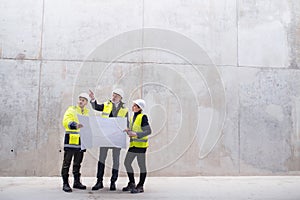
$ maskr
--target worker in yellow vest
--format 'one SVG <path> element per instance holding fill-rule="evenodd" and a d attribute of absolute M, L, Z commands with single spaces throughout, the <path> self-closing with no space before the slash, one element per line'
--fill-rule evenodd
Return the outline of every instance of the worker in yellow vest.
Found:
<path fill-rule="evenodd" d="M 115 117 L 128 117 L 128 109 L 123 105 L 125 104 L 121 101 L 124 95 L 124 93 L 122 89 L 117 88 L 112 91 L 112 96 L 111 100 L 109 100 L 101 104 L 98 104 L 94 94 L 90 89 L 90 92 L 91 104 L 93 108 L 94 109 L 98 111 L 102 111 L 102 117 L 104 118 Z M 103 188 L 103 179 L 105 166 L 105 162 L 107 155 L 109 149 L 112 149 L 113 166 L 110 186 L 110 190 L 114 191 L 115 189 L 116 191 L 116 184 L 115 184 L 118 178 L 119 166 L 119 160 L 121 148 L 113 147 L 100 147 L 99 159 L 98 163 L 97 174 L 97 180 L 96 184 L 92 187 L 92 190 L 98 190 L 102 188 Z"/>
<path fill-rule="evenodd" d="M 130 145 L 124 161 L 125 166 L 129 180 L 128 185 L 121 190 L 126 191 L 131 191 L 131 193 L 139 193 L 144 192 L 144 185 L 147 173 L 146 166 L 146 159 L 145 155 L 148 145 L 148 135 L 152 134 L 151 128 L 148 122 L 148 119 L 146 115 L 142 113 L 146 106 L 145 101 L 141 99 L 138 99 L 133 102 L 132 110 L 134 113 L 130 120 L 129 127 L 125 130 L 130 138 Z M 134 172 L 132 167 L 132 163 L 135 158 L 137 158 L 138 165 L 140 170 L 140 176 L 139 183 L 135 186 Z"/>
<path fill-rule="evenodd" d="M 89 95 L 86 93 L 82 93 L 79 95 L 79 99 L 76 106 L 70 106 L 66 111 L 63 118 L 63 125 L 65 129 L 64 146 L 64 157 L 62 166 L 61 173 L 63 180 L 63 190 L 66 192 L 72 192 L 71 188 L 68 181 L 69 174 L 69 170 L 71 162 L 73 158 L 73 173 L 74 179 L 73 188 L 82 189 L 86 189 L 86 186 L 80 182 L 80 170 L 85 150 L 81 150 L 80 129 L 84 126 L 79 123 L 77 115 L 83 115 L 88 116 L 90 111 L 86 107 L 89 101 Z"/>

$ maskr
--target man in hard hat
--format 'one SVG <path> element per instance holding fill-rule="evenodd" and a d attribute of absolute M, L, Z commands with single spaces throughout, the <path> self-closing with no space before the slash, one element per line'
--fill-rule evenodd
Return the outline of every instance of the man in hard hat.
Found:
<path fill-rule="evenodd" d="M 117 88 L 112 91 L 112 95 L 111 100 L 109 100 L 101 104 L 98 104 L 94 94 L 91 90 L 89 95 L 91 99 L 91 104 L 93 108 L 94 109 L 98 111 L 102 111 L 102 117 L 104 118 L 115 117 L 128 117 L 128 109 L 123 105 L 125 104 L 121 101 L 124 95 L 124 93 L 122 89 Z M 116 191 L 116 182 L 118 177 L 119 167 L 119 160 L 121 148 L 115 147 L 100 147 L 99 159 L 98 163 L 97 174 L 97 180 L 96 184 L 92 187 L 92 190 L 98 190 L 102 188 L 103 188 L 103 179 L 105 166 L 105 162 L 107 155 L 108 149 L 112 149 L 113 166 L 110 186 L 110 190 L 114 191 L 115 189 Z"/>
<path fill-rule="evenodd" d="M 64 115 L 63 120 L 63 125 L 65 129 L 64 146 L 64 157 L 61 172 L 62 177 L 63 181 L 63 190 L 66 192 L 72 192 L 71 188 L 68 181 L 69 173 L 69 169 L 73 158 L 73 173 L 74 179 L 73 188 L 82 189 L 86 189 L 86 186 L 80 182 L 80 171 L 81 165 L 84 155 L 85 150 L 81 150 L 80 129 L 84 126 L 79 123 L 78 119 L 77 114 L 87 116 L 89 115 L 89 111 L 86 107 L 89 101 L 89 95 L 86 93 L 81 93 L 78 97 L 78 102 L 76 106 L 69 106 Z"/>
<path fill-rule="evenodd" d="M 145 155 L 148 145 L 149 147 L 148 140 L 148 135 L 152 133 L 150 125 L 149 125 L 147 116 L 141 112 L 145 109 L 146 105 L 144 99 L 138 99 L 133 102 L 132 110 L 134 113 L 130 120 L 129 127 L 125 130 L 130 138 L 130 145 L 124 161 L 125 166 L 129 180 L 128 185 L 121 190 L 126 191 L 131 191 L 131 193 L 139 193 L 144 192 L 144 185 L 147 173 L 146 166 L 146 160 Z M 135 158 L 137 158 L 138 165 L 140 170 L 140 177 L 139 182 L 136 186 L 135 183 L 134 172 L 132 167 L 132 163 Z"/>

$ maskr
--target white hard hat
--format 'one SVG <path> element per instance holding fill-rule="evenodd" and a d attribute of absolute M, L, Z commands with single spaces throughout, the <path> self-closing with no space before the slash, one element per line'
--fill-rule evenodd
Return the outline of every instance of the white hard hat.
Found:
<path fill-rule="evenodd" d="M 119 95 L 123 98 L 124 96 L 124 91 L 122 89 L 118 88 L 115 89 L 111 92 L 114 93 L 115 93 Z"/>
<path fill-rule="evenodd" d="M 142 99 L 136 99 L 138 100 L 134 100 L 133 103 L 137 104 L 142 110 L 144 110 L 146 106 L 146 104 L 144 100 Z"/>
<path fill-rule="evenodd" d="M 89 103 L 90 99 L 90 98 L 88 94 L 86 93 L 82 93 L 77 97 L 80 97 L 85 98 Z"/>

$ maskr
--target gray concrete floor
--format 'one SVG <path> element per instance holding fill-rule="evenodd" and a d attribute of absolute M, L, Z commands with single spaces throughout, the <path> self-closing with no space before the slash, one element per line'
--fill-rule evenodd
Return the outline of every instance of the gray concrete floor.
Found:
<path fill-rule="evenodd" d="M 62 191 L 62 183 L 60 177 L 0 177 L 0 200 L 28 199 L 33 200 L 40 200 L 44 199 L 59 200 L 70 199 L 74 200 L 99 199 L 163 199 L 190 199 L 213 200 L 239 200 L 243 199 L 252 200 L 300 200 L 300 176 L 271 176 L 221 177 L 208 177 L 148 177 L 146 181 L 144 193 L 137 194 L 133 194 L 121 191 L 121 188 L 127 184 L 127 177 L 120 177 L 117 183 L 117 191 L 109 191 L 109 178 L 105 178 L 105 182 L 104 189 L 97 191 L 92 191 L 91 188 L 97 179 L 90 177 L 83 177 L 82 182 L 88 186 L 87 190 L 78 190 L 74 189 L 72 193 L 66 193 Z"/>

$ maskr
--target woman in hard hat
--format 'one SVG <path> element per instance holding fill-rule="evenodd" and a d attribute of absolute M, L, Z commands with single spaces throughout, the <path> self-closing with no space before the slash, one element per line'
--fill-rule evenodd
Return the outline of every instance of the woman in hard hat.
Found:
<path fill-rule="evenodd" d="M 125 130 L 130 138 L 130 145 L 124 162 L 127 173 L 129 180 L 129 182 L 127 186 L 123 188 L 123 191 L 131 191 L 131 193 L 139 193 L 144 192 L 144 188 L 143 188 L 147 173 L 146 166 L 146 160 L 145 155 L 148 145 L 148 137 L 151 133 L 151 128 L 148 122 L 148 119 L 146 115 L 142 113 L 146 106 L 145 101 L 141 99 L 136 99 L 138 100 L 133 101 L 132 112 L 133 110 L 134 114 L 130 119 L 129 128 Z M 140 176 L 139 183 L 135 186 L 134 172 L 132 167 L 132 163 L 135 158 L 137 158 L 138 165 L 140 169 Z"/>
<path fill-rule="evenodd" d="M 78 98 L 78 102 L 76 106 L 69 106 L 64 115 L 63 120 L 63 126 L 65 127 L 64 150 L 64 157 L 62 166 L 61 173 L 63 180 L 63 190 L 66 192 L 72 192 L 71 188 L 68 181 L 69 173 L 69 169 L 73 158 L 73 171 L 74 179 L 73 188 L 82 189 L 86 189 L 86 186 L 80 182 L 80 171 L 81 165 L 84 155 L 85 150 L 81 150 L 80 133 L 80 129 L 84 125 L 80 124 L 78 119 L 77 114 L 82 115 L 88 116 L 90 111 L 86 107 L 89 101 L 89 95 L 86 93 L 81 93 Z"/>

